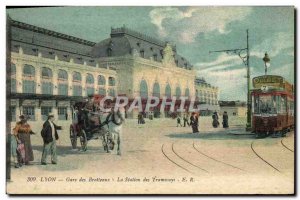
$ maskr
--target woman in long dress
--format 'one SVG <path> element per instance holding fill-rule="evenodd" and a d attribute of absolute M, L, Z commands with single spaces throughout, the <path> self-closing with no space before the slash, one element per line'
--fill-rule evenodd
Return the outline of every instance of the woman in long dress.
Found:
<path fill-rule="evenodd" d="M 22 115 L 18 118 L 20 118 L 20 121 L 16 123 L 16 125 L 14 129 L 13 128 L 13 132 L 17 140 L 18 144 L 23 143 L 24 145 L 25 152 L 25 156 L 24 160 L 19 154 L 18 158 L 19 166 L 22 166 L 22 164 L 29 165 L 29 162 L 34 160 L 33 151 L 32 149 L 30 136 L 31 134 L 35 134 L 31 129 L 30 125 L 27 123 L 27 119 L 29 119 L 23 115 Z"/>
<path fill-rule="evenodd" d="M 228 128 L 229 127 L 228 122 L 228 115 L 226 111 L 224 111 L 223 116 L 223 123 L 222 121 L 223 125 L 223 128 Z"/>
<path fill-rule="evenodd" d="M 199 125 L 198 122 L 198 118 L 197 113 L 192 113 L 192 116 L 190 118 L 190 124 L 192 127 L 193 134 L 194 133 L 199 133 L 198 126 Z"/>

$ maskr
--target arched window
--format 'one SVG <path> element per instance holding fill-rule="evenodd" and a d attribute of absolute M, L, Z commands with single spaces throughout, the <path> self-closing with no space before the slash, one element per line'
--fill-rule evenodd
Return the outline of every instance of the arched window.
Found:
<path fill-rule="evenodd" d="M 153 96 L 160 98 L 160 87 L 158 83 L 156 82 L 153 86 Z"/>
<path fill-rule="evenodd" d="M 140 97 L 143 98 L 148 98 L 148 88 L 147 84 L 145 80 L 142 80 L 140 84 Z"/>
<path fill-rule="evenodd" d="M 104 76 L 103 75 L 99 75 L 98 78 L 98 85 L 105 85 L 106 84 L 106 80 Z"/>
<path fill-rule="evenodd" d="M 52 78 L 52 70 L 49 68 L 43 67 L 42 70 L 42 78 Z"/>
<path fill-rule="evenodd" d="M 81 79 L 81 74 L 78 72 L 73 72 L 73 82 L 81 82 L 82 78 Z"/>
<path fill-rule="evenodd" d="M 92 74 L 87 74 L 86 81 L 87 84 L 93 84 L 94 82 L 94 78 Z"/>
<path fill-rule="evenodd" d="M 82 81 L 81 74 L 78 72 L 73 72 L 73 76 L 72 74 L 73 80 L 73 96 L 82 96 L 82 90 L 81 79 Z"/>
<path fill-rule="evenodd" d="M 53 94 L 53 84 L 51 79 L 52 77 L 52 70 L 49 68 L 43 67 L 42 70 L 42 94 Z"/>
<path fill-rule="evenodd" d="M 168 83 L 165 89 L 165 95 L 167 98 L 171 98 L 171 88 L 169 84 Z"/>
<path fill-rule="evenodd" d="M 94 93 L 94 84 L 93 86 L 94 82 L 94 78 L 92 74 L 87 74 L 86 81 L 87 85 L 86 90 L 87 96 L 93 95 Z"/>
<path fill-rule="evenodd" d="M 179 99 L 181 95 L 181 91 L 180 87 L 176 87 L 176 98 Z"/>
<path fill-rule="evenodd" d="M 28 76 L 34 76 L 35 74 L 35 68 L 33 66 L 25 64 L 23 70 L 23 75 Z"/>
<path fill-rule="evenodd" d="M 58 79 L 64 80 L 68 80 L 68 75 L 67 71 L 59 69 L 58 75 Z"/>
<path fill-rule="evenodd" d="M 34 78 L 35 74 L 35 68 L 33 66 L 25 64 L 23 70 L 23 78 L 22 85 L 23 93 L 35 93 L 36 89 L 36 86 Z"/>
<path fill-rule="evenodd" d="M 186 88 L 185 91 L 185 96 L 188 97 L 190 96 L 190 93 L 188 88 Z"/>
<path fill-rule="evenodd" d="M 68 84 L 67 79 L 68 81 L 68 75 L 67 71 L 59 69 L 58 74 L 58 95 L 62 95 L 67 96 L 68 94 Z"/>
<path fill-rule="evenodd" d="M 115 78 L 113 77 L 109 77 L 109 86 L 115 86 Z"/>

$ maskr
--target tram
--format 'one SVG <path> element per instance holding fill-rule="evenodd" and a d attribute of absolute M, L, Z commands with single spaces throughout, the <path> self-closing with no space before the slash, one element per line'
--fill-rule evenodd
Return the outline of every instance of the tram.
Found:
<path fill-rule="evenodd" d="M 287 82 L 282 76 L 269 75 L 253 77 L 253 89 L 251 90 L 252 106 L 252 130 L 256 135 L 257 138 L 264 137 L 271 135 L 275 137 L 280 136 L 284 137 L 290 130 L 294 128 L 294 87 L 291 83 Z"/>

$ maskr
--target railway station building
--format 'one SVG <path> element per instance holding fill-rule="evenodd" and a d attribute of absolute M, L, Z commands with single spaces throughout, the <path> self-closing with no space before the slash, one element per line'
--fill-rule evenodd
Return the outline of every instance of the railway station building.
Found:
<path fill-rule="evenodd" d="M 10 65 L 7 69 L 7 87 L 10 92 L 9 105 L 10 121 L 17 121 L 20 114 L 28 115 L 32 121 L 38 121 L 45 120 L 48 113 L 53 113 L 58 120 L 71 120 L 72 112 L 72 103 L 92 94 L 108 95 L 113 96 L 122 95 L 131 98 L 138 96 L 145 98 L 152 96 L 161 98 L 165 96 L 178 98 L 183 95 L 191 99 L 200 95 L 204 88 L 195 87 L 196 73 L 189 61 L 177 53 L 176 46 L 168 42 L 164 42 L 127 28 L 128 27 L 111 28 L 110 37 L 97 43 L 42 28 L 14 20 L 8 18 L 8 25 L 9 53 Z M 208 103 L 215 104 L 216 100 L 209 98 Z M 138 113 L 133 113 L 127 117 L 135 117 Z M 159 117 L 165 117 L 167 113 L 160 113 Z"/>

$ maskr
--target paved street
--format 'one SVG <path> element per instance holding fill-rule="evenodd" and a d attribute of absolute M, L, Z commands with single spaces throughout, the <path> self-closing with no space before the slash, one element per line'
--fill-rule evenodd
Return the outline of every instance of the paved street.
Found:
<path fill-rule="evenodd" d="M 186 193 L 209 194 L 260 194 L 289 194 L 294 192 L 294 133 L 290 131 L 285 138 L 275 138 L 255 139 L 254 135 L 244 132 L 244 118 L 231 117 L 229 121 L 230 128 L 225 130 L 221 127 L 215 129 L 211 127 L 211 117 L 200 117 L 200 134 L 191 134 L 191 127 L 176 127 L 176 120 L 167 119 L 148 121 L 143 125 L 138 125 L 136 120 L 127 120 L 123 130 L 123 156 L 105 153 L 100 140 L 89 141 L 87 153 L 71 149 L 67 123 L 62 123 L 64 130 L 60 132 L 60 139 L 58 143 L 58 165 L 51 165 L 43 166 L 39 164 L 42 152 L 42 140 L 39 128 L 35 126 L 34 129 L 38 134 L 32 137 L 35 160 L 30 166 L 25 166 L 19 169 L 12 168 L 12 181 L 8 183 L 7 188 L 8 193 L 58 193 L 96 193 Z M 33 176 L 37 179 L 27 179 Z"/>

